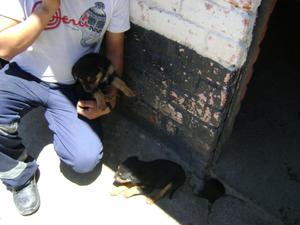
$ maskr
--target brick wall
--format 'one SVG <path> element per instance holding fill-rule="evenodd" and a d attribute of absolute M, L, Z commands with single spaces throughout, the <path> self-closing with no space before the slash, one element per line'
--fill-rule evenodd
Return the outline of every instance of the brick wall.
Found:
<path fill-rule="evenodd" d="M 246 59 L 249 47 L 251 43 L 253 29 L 260 0 L 240 0 L 234 1 L 217 0 L 213 1 L 203 0 L 166 0 L 162 1 L 154 0 L 131 0 L 131 13 L 132 29 L 126 34 L 125 59 L 125 78 L 131 87 L 137 91 L 138 97 L 134 99 L 122 98 L 123 108 L 127 114 L 162 138 L 174 146 L 174 150 L 196 173 L 211 160 L 212 154 L 216 146 L 226 118 L 232 97 L 235 92 L 240 71 Z"/>
<path fill-rule="evenodd" d="M 131 18 L 132 22 L 147 29 L 152 30 L 168 38 L 184 45 L 194 50 L 203 56 L 211 59 L 232 70 L 235 68 L 240 68 L 246 60 L 247 53 L 252 37 L 252 32 L 256 16 L 256 12 L 261 0 L 191 0 L 131 0 Z"/>

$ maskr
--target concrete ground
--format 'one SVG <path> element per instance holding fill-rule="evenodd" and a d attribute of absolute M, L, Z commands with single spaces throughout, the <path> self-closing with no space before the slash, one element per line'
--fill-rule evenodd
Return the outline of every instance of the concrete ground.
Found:
<path fill-rule="evenodd" d="M 214 168 L 214 174 L 227 185 L 252 202 L 287 225 L 300 225 L 300 93 L 299 89 L 300 85 L 300 46 L 299 42 L 300 34 L 299 14 L 300 6 L 300 1 L 279 1 L 271 18 L 268 32 L 262 46 L 261 53 L 255 66 L 253 77 L 248 87 L 248 91 L 236 121 L 232 136 L 224 147 L 221 155 Z"/>
<path fill-rule="evenodd" d="M 228 193 L 212 204 L 205 198 L 201 198 L 193 194 L 189 173 L 186 184 L 175 193 L 173 200 L 163 199 L 155 205 L 146 204 L 144 196 L 138 196 L 126 199 L 121 196 L 114 197 L 109 195 L 113 185 L 113 176 L 117 163 L 132 155 L 136 155 L 146 160 L 158 158 L 168 158 L 175 161 L 179 160 L 176 156 L 171 154 L 171 149 L 155 139 L 148 133 L 116 112 L 103 119 L 105 154 L 103 167 L 96 169 L 93 173 L 82 175 L 76 174 L 61 165 L 51 143 L 52 137 L 42 116 L 42 109 L 37 109 L 27 115 L 21 123 L 20 132 L 29 151 L 38 157 L 41 173 L 38 185 L 41 197 L 41 207 L 36 214 L 26 217 L 20 216 L 14 206 L 11 193 L 5 190 L 4 186 L 0 186 L 0 225 L 14 225 L 87 224 L 91 225 L 102 224 L 130 224 L 134 225 L 147 224 L 159 224 L 170 225 L 174 224 L 193 225 L 272 225 L 282 224 L 251 203 L 242 200 Z"/>
<path fill-rule="evenodd" d="M 47 129 L 47 125 L 42 116 L 43 112 L 42 109 L 37 109 L 27 115 L 21 124 L 20 132 L 29 151 L 36 156 L 39 154 L 38 161 L 41 173 L 38 185 L 41 197 L 41 206 L 38 212 L 32 216 L 26 217 L 20 216 L 16 210 L 12 198 L 12 194 L 4 189 L 3 184 L 0 188 L 0 225 L 7 225 L 76 224 L 87 224 L 91 225 L 104 224 L 207 224 L 208 204 L 207 200 L 194 197 L 192 193 L 189 189 L 188 185 L 179 189 L 171 201 L 167 199 L 162 201 L 159 205 L 150 205 L 146 204 L 144 196 L 139 196 L 126 199 L 121 196 L 114 197 L 109 195 L 113 187 L 113 178 L 116 164 L 130 155 L 141 155 L 141 151 L 146 150 L 143 158 L 148 159 L 159 157 L 166 157 L 168 149 L 163 145 L 154 140 L 147 134 L 131 123 L 127 121 L 116 113 L 104 120 L 105 137 L 104 139 L 105 151 L 104 164 L 102 168 L 98 168 L 92 173 L 81 176 L 69 170 L 61 164 L 55 152 L 51 143 L 52 135 Z M 106 126 L 109 122 L 110 126 Z"/>

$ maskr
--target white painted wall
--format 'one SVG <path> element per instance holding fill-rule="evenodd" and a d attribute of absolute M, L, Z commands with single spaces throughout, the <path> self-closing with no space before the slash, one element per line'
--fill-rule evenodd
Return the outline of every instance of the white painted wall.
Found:
<path fill-rule="evenodd" d="M 228 69 L 233 70 L 240 67 L 244 64 L 252 38 L 252 33 L 257 13 L 257 9 L 260 4 L 261 0 L 130 0 L 131 14 L 131 21 L 135 24 L 156 32 L 168 38 L 186 46 L 194 50 L 201 55 L 209 58 L 221 64 Z"/>

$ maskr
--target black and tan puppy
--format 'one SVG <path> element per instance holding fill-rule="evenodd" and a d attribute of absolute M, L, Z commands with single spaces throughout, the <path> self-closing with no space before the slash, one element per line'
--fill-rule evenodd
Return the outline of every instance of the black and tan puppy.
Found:
<path fill-rule="evenodd" d="M 123 162 L 119 165 L 114 177 L 115 181 L 114 184 L 118 185 L 111 193 L 111 195 L 118 195 L 124 192 L 124 196 L 128 198 L 135 195 L 147 195 L 147 203 L 152 204 L 158 200 L 169 194 L 169 198 L 171 199 L 174 192 L 178 188 L 184 183 L 186 178 L 185 173 L 181 166 L 176 163 L 169 160 L 161 159 L 150 161 L 142 161 L 135 157 L 129 157 Z"/>
<path fill-rule="evenodd" d="M 85 92 L 91 94 L 94 99 L 95 99 L 97 103 L 97 107 L 101 109 L 106 109 L 106 101 L 107 99 L 103 92 L 104 89 L 111 85 L 120 90 L 128 97 L 134 97 L 135 95 L 133 91 L 126 85 L 124 81 L 119 78 L 109 60 L 105 57 L 95 53 L 92 53 L 85 55 L 78 60 L 74 65 L 72 69 L 72 74 L 75 80 L 78 81 L 82 88 Z"/>

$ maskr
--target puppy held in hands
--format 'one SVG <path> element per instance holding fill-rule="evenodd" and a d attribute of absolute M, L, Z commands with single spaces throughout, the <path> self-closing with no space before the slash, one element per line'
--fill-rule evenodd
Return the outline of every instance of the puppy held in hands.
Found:
<path fill-rule="evenodd" d="M 90 53 L 80 58 L 74 65 L 72 69 L 72 74 L 74 78 L 80 85 L 84 92 L 91 94 L 93 99 L 95 99 L 97 104 L 97 108 L 102 109 L 107 108 L 106 101 L 109 101 L 105 95 L 104 91 L 109 87 L 112 86 L 122 91 L 126 96 L 131 97 L 135 96 L 134 92 L 128 87 L 124 81 L 119 78 L 110 62 L 107 58 L 96 53 Z"/>
<path fill-rule="evenodd" d="M 147 198 L 147 204 L 153 204 L 158 200 L 168 195 L 170 199 L 176 190 L 184 183 L 186 178 L 185 173 L 181 166 L 176 163 L 169 160 L 161 159 L 150 161 L 142 161 L 135 157 L 129 157 L 123 162 L 119 165 L 114 177 L 115 182 L 113 183 L 117 186 L 111 193 L 111 195 L 115 196 L 123 193 L 126 198 L 136 195 L 145 195 Z"/>

